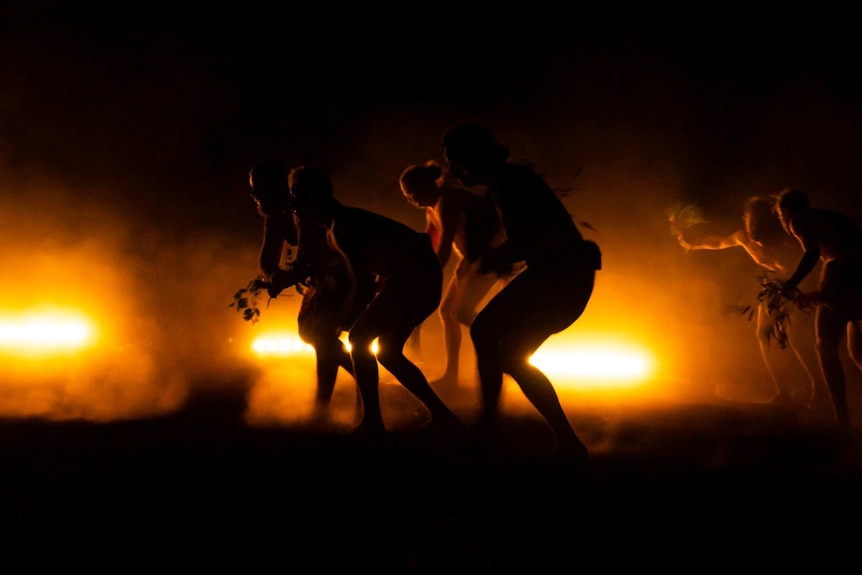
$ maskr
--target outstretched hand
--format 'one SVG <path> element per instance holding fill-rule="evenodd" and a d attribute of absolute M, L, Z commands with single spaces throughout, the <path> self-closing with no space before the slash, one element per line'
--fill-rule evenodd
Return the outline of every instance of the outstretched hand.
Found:
<path fill-rule="evenodd" d="M 682 232 L 677 233 L 677 239 L 679 243 L 684 249 L 688 250 L 692 249 L 692 245 L 690 244 L 686 241 Z"/>

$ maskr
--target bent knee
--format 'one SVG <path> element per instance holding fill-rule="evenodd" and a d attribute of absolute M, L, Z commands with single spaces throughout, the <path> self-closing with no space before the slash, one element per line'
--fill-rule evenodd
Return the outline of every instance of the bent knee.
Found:
<path fill-rule="evenodd" d="M 365 349 L 370 350 L 375 337 L 375 335 L 369 332 L 364 332 L 360 330 L 352 330 L 348 335 L 348 343 L 352 349 Z"/>

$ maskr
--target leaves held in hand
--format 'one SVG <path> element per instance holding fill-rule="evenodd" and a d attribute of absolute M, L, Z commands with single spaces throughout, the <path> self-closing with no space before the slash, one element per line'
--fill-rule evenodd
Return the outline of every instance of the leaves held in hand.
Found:
<path fill-rule="evenodd" d="M 699 224 L 708 222 L 699 206 L 695 204 L 679 204 L 670 210 L 668 218 L 672 233 L 676 235 L 687 229 Z"/>
<path fill-rule="evenodd" d="M 784 287 L 784 282 L 767 274 L 758 276 L 761 285 L 761 289 L 757 296 L 758 304 L 754 306 L 750 305 L 740 306 L 735 309 L 750 321 L 754 318 L 758 307 L 762 307 L 765 311 L 764 319 L 759 328 L 758 337 L 770 345 L 773 340 L 783 349 L 787 348 L 789 341 L 788 330 L 791 324 L 790 318 L 793 308 L 805 311 L 811 306 L 803 300 L 801 291 L 796 288 L 789 295 Z"/>
<path fill-rule="evenodd" d="M 242 313 L 243 319 L 252 323 L 256 323 L 259 319 L 261 313 L 258 304 L 258 299 L 261 292 L 266 293 L 268 285 L 265 281 L 256 278 L 249 281 L 246 287 L 238 290 L 233 296 L 234 301 L 227 306 L 235 308 L 237 312 Z M 267 301 L 267 306 L 272 298 Z"/>

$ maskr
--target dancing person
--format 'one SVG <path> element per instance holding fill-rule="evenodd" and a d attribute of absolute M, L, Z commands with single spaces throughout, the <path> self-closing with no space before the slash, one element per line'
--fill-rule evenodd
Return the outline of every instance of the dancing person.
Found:
<path fill-rule="evenodd" d="M 458 387 L 462 333 L 462 326 L 470 327 L 484 298 L 507 282 L 517 270 L 511 265 L 480 273 L 480 255 L 487 247 L 501 242 L 504 236 L 496 207 L 489 195 L 471 192 L 452 181 L 447 181 L 443 168 L 433 160 L 421 165 L 410 165 L 401 174 L 399 182 L 402 193 L 410 204 L 424 211 L 426 218 L 426 232 L 430 235 L 441 267 L 445 269 L 454 254 L 458 261 L 444 292 L 438 312 L 443 330 L 445 354 L 445 367 L 442 376 L 430 383 L 437 388 L 450 390 Z M 421 325 L 413 335 L 418 336 Z"/>
<path fill-rule="evenodd" d="M 743 206 L 742 226 L 727 235 L 703 235 L 701 226 L 693 226 L 676 229 L 678 242 L 687 250 L 723 250 L 737 248 L 743 249 L 754 262 L 777 280 L 786 279 L 801 255 L 798 243 L 785 232 L 775 210 L 775 199 L 770 197 L 753 196 L 746 199 Z M 773 384 L 775 394 L 771 402 L 778 405 L 791 405 L 797 402 L 797 385 L 786 377 L 800 373 L 806 376 L 805 404 L 812 408 L 823 403 L 824 391 L 808 361 L 800 350 L 796 337 L 802 324 L 788 322 L 787 339 L 783 342 L 790 350 L 794 359 L 793 365 L 784 370 L 788 374 L 780 375 L 780 366 L 768 339 L 763 335 L 771 320 L 767 301 L 759 301 L 756 310 L 756 335 L 761 356 Z M 695 237 L 696 228 L 701 228 L 699 237 Z"/>
<path fill-rule="evenodd" d="M 588 458 L 588 452 L 569 421 L 552 383 L 545 374 L 530 362 L 531 355 L 552 335 L 567 329 L 582 315 L 593 293 L 596 271 L 601 268 L 601 254 L 595 242 L 585 240 L 559 196 L 530 165 L 510 161 L 508 146 L 499 142 L 489 129 L 479 124 L 466 123 L 451 127 L 443 137 L 443 152 L 451 172 L 467 187 L 480 185 L 487 188 L 499 211 L 506 236 L 505 241 L 483 252 L 481 271 L 490 271 L 502 265 L 524 261 L 526 267 L 491 299 L 476 316 L 470 329 L 476 355 L 482 396 L 481 426 L 490 433 L 496 425 L 504 373 L 509 375 L 550 426 L 555 436 L 554 453 L 579 459 Z"/>
<path fill-rule="evenodd" d="M 348 337 L 354 372 L 362 400 L 363 412 L 357 431 L 378 434 L 386 431 L 382 416 L 379 395 L 379 363 L 387 370 L 429 410 L 432 423 L 458 423 L 458 418 L 435 393 L 421 370 L 404 355 L 404 347 L 413 330 L 438 308 L 442 293 L 443 274 L 429 236 L 391 218 L 361 208 L 344 205 L 334 197 L 332 183 L 327 173 L 318 168 L 301 166 L 291 170 L 289 177 L 292 208 L 301 222 L 313 222 L 324 230 L 330 246 L 339 253 L 353 278 L 373 273 L 378 279 L 379 289 L 351 326 Z M 379 343 L 376 358 L 372 351 L 374 339 Z M 349 305 L 353 294 L 348 294 L 344 304 Z"/>
<path fill-rule="evenodd" d="M 329 409 L 340 366 L 353 376 L 353 367 L 348 351 L 340 338 L 373 295 L 375 278 L 369 273 L 351 279 L 339 255 L 328 246 L 325 233 L 319 226 L 304 224 L 296 218 L 290 209 L 290 194 L 287 167 L 278 161 L 267 159 L 254 164 L 249 173 L 251 195 L 263 220 L 263 240 L 259 256 L 259 275 L 271 297 L 276 297 L 285 289 L 296 286 L 303 296 L 297 319 L 299 337 L 314 348 L 316 367 L 316 391 L 314 403 L 314 418 L 325 421 L 329 414 Z M 343 310 L 342 302 L 352 288 L 356 294 L 352 308 Z M 295 249 L 295 255 L 287 265 L 282 264 L 286 249 Z M 352 287 L 351 282 L 357 282 L 357 287 Z"/>
<path fill-rule="evenodd" d="M 800 189 L 783 189 L 777 199 L 778 214 L 786 231 L 797 239 L 803 250 L 803 254 L 790 278 L 783 284 L 782 291 L 785 296 L 800 301 L 801 305 L 815 305 L 816 346 L 822 374 L 831 396 L 835 419 L 841 426 L 850 426 L 850 419 L 846 391 L 846 379 L 838 350 L 845 332 L 850 359 L 862 370 L 862 229 L 847 216 L 832 210 L 812 207 L 806 194 Z M 799 285 L 817 266 L 818 262 L 822 262 L 817 289 L 799 296 Z"/>

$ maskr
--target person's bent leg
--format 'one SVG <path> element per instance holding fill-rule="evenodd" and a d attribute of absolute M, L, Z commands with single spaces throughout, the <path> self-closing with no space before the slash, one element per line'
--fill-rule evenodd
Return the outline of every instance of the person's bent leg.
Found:
<path fill-rule="evenodd" d="M 474 347 L 480 384 L 482 412 L 481 416 L 482 424 L 490 426 L 496 425 L 498 416 L 499 404 L 503 381 L 503 371 L 499 345 L 500 313 L 506 310 L 498 310 L 491 301 L 486 308 L 478 314 L 470 328 L 470 334 Z"/>
<path fill-rule="evenodd" d="M 543 372 L 526 361 L 517 360 L 511 355 L 507 355 L 512 361 L 504 361 L 504 371 L 513 377 L 526 397 L 547 422 L 554 432 L 557 443 L 556 448 L 562 453 L 579 457 L 585 457 L 588 453 L 586 447 L 577 435 L 560 403 L 559 398 L 553 385 Z"/>
<path fill-rule="evenodd" d="M 377 358 L 381 365 L 395 377 L 405 388 L 425 405 L 434 421 L 450 421 L 457 418 L 434 391 L 423 372 L 403 354 L 403 348 L 406 343 L 406 338 L 401 334 L 394 335 L 384 335 L 380 337 L 380 344 Z"/>
<path fill-rule="evenodd" d="M 859 370 L 862 371 L 862 321 L 855 320 L 848 322 L 847 326 L 848 350 L 850 357 Z"/>
<path fill-rule="evenodd" d="M 445 357 L 445 367 L 443 375 L 434 381 L 434 385 L 448 388 L 457 386 L 459 373 L 460 349 L 462 341 L 461 325 L 459 324 L 455 315 L 459 290 L 457 282 L 457 276 L 453 276 L 448 285 L 442 299 L 438 312 L 443 330 Z"/>
<path fill-rule="evenodd" d="M 366 321 L 366 317 L 361 316 L 349 333 L 349 340 L 351 347 L 351 356 L 354 374 L 362 402 L 362 415 L 358 429 L 376 433 L 385 431 L 380 405 L 379 392 L 379 373 L 377 359 L 370 348 L 376 336 L 373 330 L 373 324 Z"/>
<path fill-rule="evenodd" d="M 849 413 L 846 396 L 846 389 L 845 376 L 839 354 L 840 341 L 843 336 L 846 323 L 829 306 L 821 305 L 817 307 L 816 318 L 816 338 L 817 352 L 820 363 L 821 371 L 830 393 L 837 422 L 842 425 L 849 425 Z"/>
<path fill-rule="evenodd" d="M 788 405 L 792 403 L 792 393 L 788 382 L 778 377 L 776 370 L 773 364 L 775 360 L 774 349 L 761 335 L 763 329 L 767 320 L 767 312 L 765 304 L 759 304 L 757 309 L 755 335 L 758 345 L 761 357 L 772 382 L 775 393 L 774 397 L 771 399 L 771 403 L 778 405 Z"/>
<path fill-rule="evenodd" d="M 336 338 L 332 338 L 336 341 L 319 341 L 315 347 L 316 355 L 316 364 L 317 386 L 315 399 L 315 403 L 321 406 L 329 405 L 332 397 L 337 377 L 338 370 L 341 365 L 342 359 L 342 352 L 346 353 L 341 342 Z"/>

